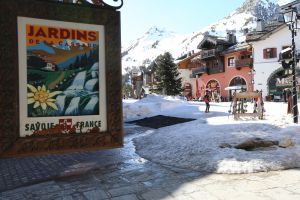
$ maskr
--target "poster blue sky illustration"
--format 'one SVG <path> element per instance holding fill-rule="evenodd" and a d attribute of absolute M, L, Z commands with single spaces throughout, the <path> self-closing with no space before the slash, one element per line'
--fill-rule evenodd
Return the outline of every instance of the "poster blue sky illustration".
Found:
<path fill-rule="evenodd" d="M 28 23 L 26 26 L 26 41 L 27 63 L 27 104 L 28 108 L 27 113 L 28 117 L 42 117 L 65 116 L 99 115 L 99 32 L 92 30 L 83 30 L 65 27 L 57 27 L 53 26 L 32 24 Z"/>

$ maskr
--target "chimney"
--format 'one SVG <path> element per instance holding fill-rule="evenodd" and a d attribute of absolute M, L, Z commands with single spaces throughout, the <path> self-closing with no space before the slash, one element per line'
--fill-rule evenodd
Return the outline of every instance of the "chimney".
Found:
<path fill-rule="evenodd" d="M 264 31 L 264 23 L 262 19 L 257 19 L 257 23 L 256 30 L 257 32 L 261 32 Z"/>
<path fill-rule="evenodd" d="M 236 37 L 234 33 L 228 32 L 227 33 L 227 41 L 232 44 L 235 44 L 236 42 Z"/>

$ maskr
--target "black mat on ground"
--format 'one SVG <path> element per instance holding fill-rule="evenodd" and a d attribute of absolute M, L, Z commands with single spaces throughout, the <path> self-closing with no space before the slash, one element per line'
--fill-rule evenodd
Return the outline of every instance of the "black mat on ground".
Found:
<path fill-rule="evenodd" d="M 136 125 L 148 127 L 156 129 L 181 123 L 183 123 L 195 120 L 196 119 L 184 118 L 172 117 L 168 116 L 158 115 L 156 116 L 150 117 L 138 120 L 127 122 L 128 123 L 136 124 Z"/>

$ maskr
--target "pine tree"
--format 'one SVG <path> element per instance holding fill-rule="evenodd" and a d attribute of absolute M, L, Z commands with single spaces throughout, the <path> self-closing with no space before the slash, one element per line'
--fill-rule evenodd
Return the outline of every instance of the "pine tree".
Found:
<path fill-rule="evenodd" d="M 181 78 L 177 77 L 179 76 L 179 72 L 177 67 L 172 56 L 169 52 L 167 52 L 162 55 L 158 56 L 155 61 L 156 65 L 156 73 L 155 77 L 158 83 L 157 86 L 158 91 L 159 91 L 164 94 L 169 95 L 173 95 L 171 96 L 178 95 L 182 91 Z"/>
<path fill-rule="evenodd" d="M 74 68 L 77 69 L 80 67 L 81 67 L 80 64 L 80 60 L 79 56 L 76 56 L 76 59 L 74 63 Z"/>
<path fill-rule="evenodd" d="M 81 59 L 81 65 L 86 68 L 90 67 L 88 65 L 88 60 L 86 52 L 83 56 L 82 54 L 80 61 Z"/>

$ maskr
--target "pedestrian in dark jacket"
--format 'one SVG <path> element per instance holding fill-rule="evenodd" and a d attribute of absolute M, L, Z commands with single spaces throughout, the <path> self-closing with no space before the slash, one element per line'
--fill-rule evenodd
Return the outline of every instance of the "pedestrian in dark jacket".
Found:
<path fill-rule="evenodd" d="M 205 102 L 206 106 L 205 113 L 208 113 L 209 111 L 210 106 L 209 101 L 210 103 L 209 96 L 207 95 L 205 95 L 203 101 Z"/>

